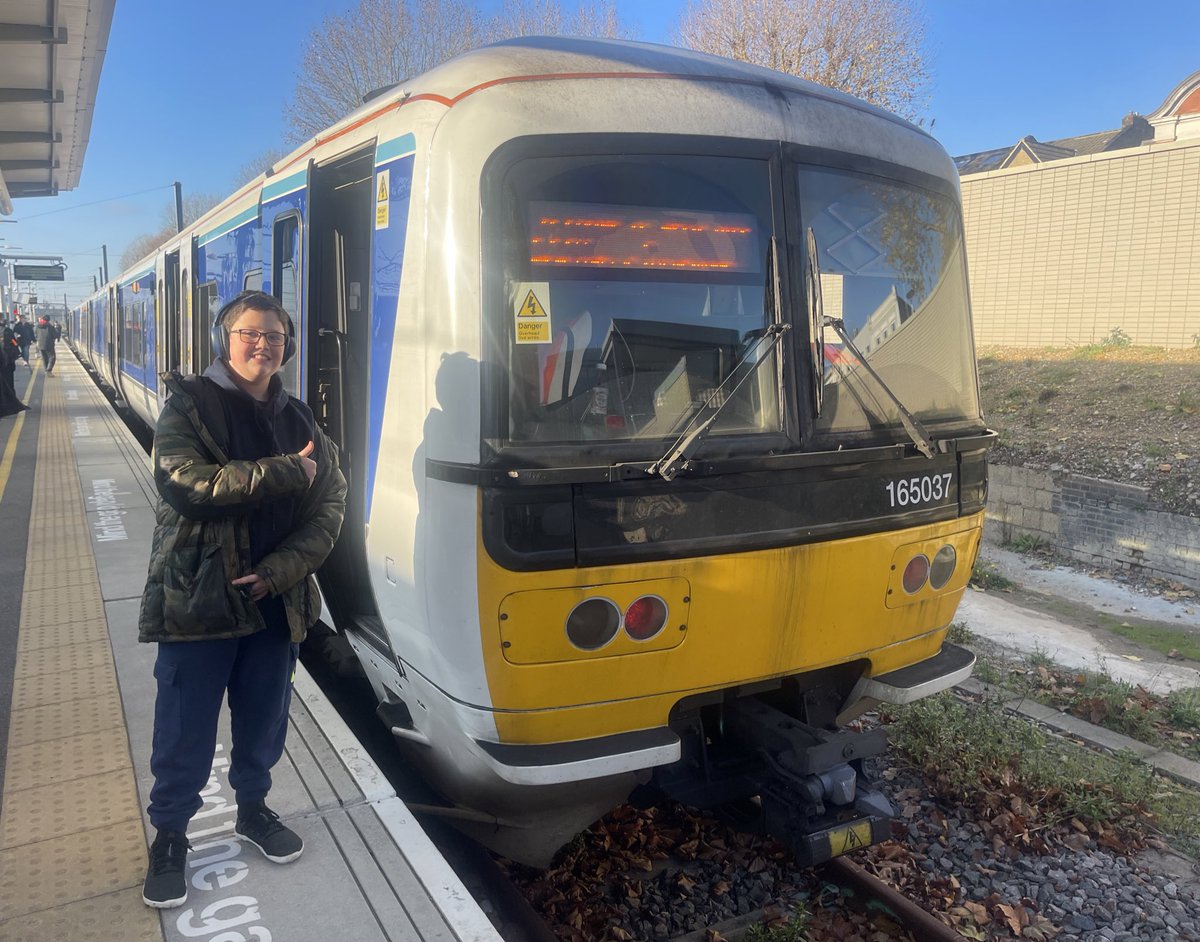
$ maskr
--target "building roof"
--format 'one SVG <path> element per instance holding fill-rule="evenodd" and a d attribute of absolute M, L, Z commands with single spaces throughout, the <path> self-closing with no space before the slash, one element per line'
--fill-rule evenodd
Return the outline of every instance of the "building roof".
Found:
<path fill-rule="evenodd" d="M 116 0 L 5 0 L 0 7 L 0 215 L 12 214 L 12 198 L 53 195 L 78 185 L 89 136 L 98 85 Z"/>
<path fill-rule="evenodd" d="M 1071 157 L 1107 152 L 1153 143 L 1170 142 L 1191 138 L 1200 138 L 1200 70 L 1178 84 L 1158 108 L 1146 117 L 1136 113 L 1127 114 L 1119 128 L 1039 143 L 1031 134 L 1012 145 L 960 156 L 953 159 L 961 176 L 1023 164 L 1038 164 Z"/>
<path fill-rule="evenodd" d="M 1040 142 L 1032 135 L 1028 135 L 1013 145 L 956 157 L 954 161 L 961 175 L 999 169 L 1023 163 L 1043 163 L 1066 158 L 1103 152 L 1139 145 L 1153 138 L 1153 130 L 1145 118 L 1135 113 L 1130 113 L 1120 128 L 1064 138 L 1048 142 Z"/>

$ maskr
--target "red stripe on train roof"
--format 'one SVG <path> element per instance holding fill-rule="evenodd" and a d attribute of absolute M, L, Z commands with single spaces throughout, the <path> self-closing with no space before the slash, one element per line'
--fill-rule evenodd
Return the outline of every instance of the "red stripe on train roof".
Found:
<path fill-rule="evenodd" d="M 529 82 L 574 79 L 599 79 L 620 78 L 713 81 L 732 84 L 763 85 L 762 80 L 712 75 L 701 75 L 648 72 L 621 72 L 585 72 L 551 73 L 511 76 L 490 80 L 471 87 L 451 98 L 434 94 L 421 94 L 409 96 L 381 107 L 328 136 L 315 139 L 312 144 L 277 171 L 274 175 L 282 174 L 286 169 L 306 158 L 312 151 L 383 116 L 408 104 L 420 101 L 434 102 L 449 108 L 477 92 L 501 85 Z M 248 184 L 243 190 L 221 204 L 221 208 L 234 203 L 251 190 L 252 186 Z"/>

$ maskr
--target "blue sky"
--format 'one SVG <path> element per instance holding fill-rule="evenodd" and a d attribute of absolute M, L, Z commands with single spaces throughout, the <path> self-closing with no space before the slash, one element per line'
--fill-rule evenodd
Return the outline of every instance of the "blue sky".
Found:
<path fill-rule="evenodd" d="M 64 255 L 69 267 L 65 285 L 42 283 L 41 294 L 58 301 L 64 289 L 72 305 L 92 289 L 91 276 L 101 264 L 101 245 L 107 243 L 110 275 L 116 276 L 122 251 L 137 236 L 161 227 L 163 208 L 172 203 L 171 181 L 182 180 L 185 191 L 228 193 L 248 160 L 283 143 L 282 109 L 290 97 L 305 40 L 325 15 L 351 9 L 358 0 L 205 0 L 189 4 L 165 0 L 117 0 L 80 186 L 55 198 L 14 200 L 16 225 L 0 225 L 0 247 Z M 1011 0 L 1004 4 L 959 0 L 926 0 L 927 62 L 931 78 L 926 123 L 952 156 L 1007 145 L 1028 134 L 1047 140 L 1117 127 L 1127 111 L 1154 111 L 1178 84 L 1200 68 L 1200 1 L 1162 0 L 1137 5 L 1111 0 Z M 617 0 L 618 11 L 646 41 L 669 43 L 687 0 Z"/>

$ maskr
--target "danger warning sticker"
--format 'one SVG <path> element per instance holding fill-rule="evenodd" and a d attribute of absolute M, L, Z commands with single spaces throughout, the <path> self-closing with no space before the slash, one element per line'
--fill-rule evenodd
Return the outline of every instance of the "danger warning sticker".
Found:
<path fill-rule="evenodd" d="M 390 168 L 379 171 L 376 186 L 376 205 L 375 230 L 386 229 L 389 224 L 390 184 Z"/>
<path fill-rule="evenodd" d="M 549 282 L 540 283 L 525 283 L 518 285 L 514 295 L 515 305 L 515 327 L 516 343 L 521 344 L 551 343 L 551 313 L 549 307 Z"/>

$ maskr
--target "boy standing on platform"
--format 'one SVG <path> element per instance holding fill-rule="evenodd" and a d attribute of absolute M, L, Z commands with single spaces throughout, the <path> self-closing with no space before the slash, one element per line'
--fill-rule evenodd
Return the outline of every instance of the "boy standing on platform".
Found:
<path fill-rule="evenodd" d="M 332 550 L 344 517 L 346 488 L 333 443 L 319 430 L 307 405 L 287 394 L 277 374 L 296 349 L 288 316 L 275 297 L 248 290 L 223 307 L 211 331 L 217 358 L 201 377 L 162 374 L 170 395 L 157 422 L 152 455 L 159 496 L 149 570 L 139 621 L 139 640 L 160 644 L 154 670 L 157 686 L 151 768 L 155 779 L 147 812 L 156 831 L 142 897 L 148 906 L 168 909 L 186 901 L 187 824 L 202 804 L 200 794 L 210 777 L 221 701 L 227 691 L 233 732 L 229 780 L 239 804 L 235 832 L 279 864 L 300 857 L 304 842 L 265 805 L 273 767 L 282 755 L 298 646 L 321 611 L 313 574 Z"/>

